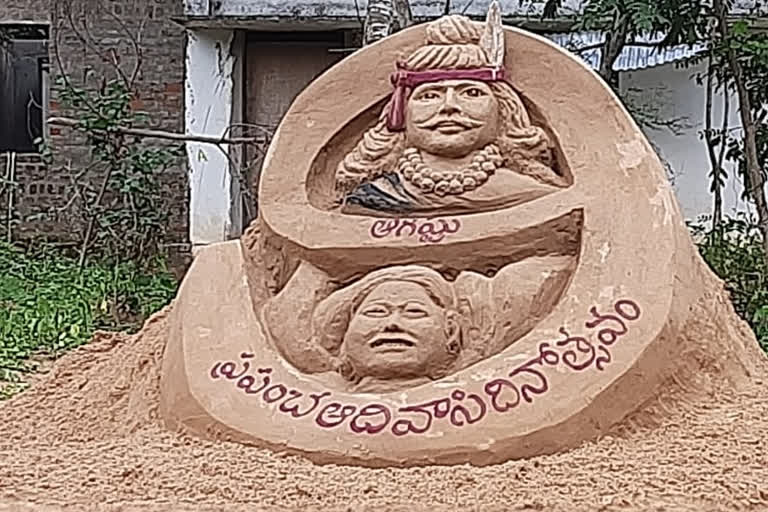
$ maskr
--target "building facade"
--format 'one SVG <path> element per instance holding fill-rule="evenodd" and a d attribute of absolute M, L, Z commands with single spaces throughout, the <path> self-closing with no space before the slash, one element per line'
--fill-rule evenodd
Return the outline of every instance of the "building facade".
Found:
<path fill-rule="evenodd" d="M 47 238 L 58 241 L 76 240 L 83 220 L 66 215 L 65 207 L 72 198 L 73 189 L 69 173 L 62 172 L 63 165 L 78 169 L 89 162 L 88 147 L 82 135 L 67 127 L 48 125 L 41 120 L 51 117 L 76 117 L 62 106 L 56 84 L 64 75 L 77 86 L 94 87 L 103 79 L 113 79 L 116 73 L 110 58 L 116 58 L 122 68 L 132 70 L 136 60 L 132 50 L 131 38 L 136 38 L 141 48 L 141 64 L 137 82 L 139 93 L 133 101 L 134 110 L 147 112 L 151 128 L 177 132 L 184 131 L 184 64 L 186 35 L 184 29 L 172 20 L 184 11 L 180 0 L 4 0 L 0 5 L 0 34 L 9 34 L 10 42 L 0 52 L 17 62 L 26 61 L 27 78 L 36 78 L 39 95 L 24 89 L 20 94 L 29 96 L 34 109 L 20 102 L 17 96 L 7 107 L 18 114 L 1 120 L 7 131 L 16 134 L 21 141 L 0 141 L 0 175 L 4 181 L 14 181 L 14 187 L 0 187 L 3 227 L 8 225 L 8 212 L 13 210 L 13 238 Z M 188 207 L 189 185 L 185 160 L 180 159 L 162 178 L 163 195 L 171 199 L 169 245 L 188 244 L 189 211 Z M 30 136 L 26 125 L 41 121 L 42 135 L 55 150 L 54 163 L 45 166 L 37 153 L 29 150 Z M 33 63 L 15 49 L 36 41 L 45 44 L 45 55 L 36 55 Z M 90 187 L 97 188 L 102 176 L 97 172 L 85 175 Z M 4 73 L 6 81 L 15 81 L 14 89 L 20 90 L 19 74 Z M 40 213 L 62 210 L 58 218 Z M 27 116 L 27 124 L 19 121 L 18 111 Z M 33 27 L 43 36 L 28 36 Z"/>

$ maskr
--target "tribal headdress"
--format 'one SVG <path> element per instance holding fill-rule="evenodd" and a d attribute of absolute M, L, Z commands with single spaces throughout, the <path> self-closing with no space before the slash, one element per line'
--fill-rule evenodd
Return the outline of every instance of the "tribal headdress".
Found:
<path fill-rule="evenodd" d="M 411 92 L 421 84 L 453 79 L 467 79 L 488 82 L 499 102 L 501 118 L 501 126 L 497 143 L 505 164 L 521 173 L 531 175 L 545 182 L 559 182 L 559 176 L 548 167 L 551 159 L 550 139 L 543 129 L 534 125 L 520 97 L 506 80 L 504 63 L 505 53 L 505 36 L 498 2 L 493 0 L 485 23 L 476 23 L 463 16 L 445 16 L 426 25 L 426 43 L 397 64 L 391 79 L 394 91 L 377 124 L 368 129 L 352 151 L 345 155 L 336 170 L 336 189 L 341 195 L 349 192 L 361 183 L 393 171 L 397 167 L 406 145 L 406 109 Z"/>
<path fill-rule="evenodd" d="M 427 28 L 427 36 L 428 44 L 418 50 L 405 61 L 397 63 L 397 71 L 390 76 L 394 89 L 388 109 L 387 127 L 390 131 L 396 132 L 405 130 L 405 106 L 412 90 L 419 85 L 453 79 L 462 79 L 489 82 L 502 81 L 506 78 L 503 65 L 505 49 L 504 34 L 498 1 L 494 0 L 490 6 L 486 22 L 482 31 L 474 24 L 467 24 L 454 17 L 446 17 Z"/>

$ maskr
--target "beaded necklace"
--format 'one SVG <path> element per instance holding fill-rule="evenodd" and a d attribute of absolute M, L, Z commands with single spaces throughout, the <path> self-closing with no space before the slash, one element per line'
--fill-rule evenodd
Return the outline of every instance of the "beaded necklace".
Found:
<path fill-rule="evenodd" d="M 495 144 L 489 144 L 477 152 L 468 166 L 458 171 L 437 171 L 432 169 L 424 163 L 421 153 L 415 148 L 407 148 L 400 159 L 398 165 L 399 170 L 403 177 L 425 193 L 433 193 L 439 196 L 458 195 L 475 189 L 484 184 L 495 171 L 503 165 L 503 159 L 498 148 Z"/>

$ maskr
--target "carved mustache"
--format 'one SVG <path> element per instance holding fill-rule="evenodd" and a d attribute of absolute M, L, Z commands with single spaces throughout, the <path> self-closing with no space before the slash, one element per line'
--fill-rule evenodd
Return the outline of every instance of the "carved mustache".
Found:
<path fill-rule="evenodd" d="M 417 124 L 418 127 L 424 129 L 435 129 L 444 124 L 458 125 L 465 129 L 470 129 L 479 128 L 483 126 L 485 122 L 471 118 L 465 115 L 461 115 L 459 116 L 437 116 L 423 122 Z"/>

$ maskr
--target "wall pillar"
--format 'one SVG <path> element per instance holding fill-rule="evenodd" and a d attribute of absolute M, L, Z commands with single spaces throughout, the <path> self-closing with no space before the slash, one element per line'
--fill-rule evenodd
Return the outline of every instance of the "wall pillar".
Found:
<path fill-rule="evenodd" d="M 242 53 L 236 47 L 236 39 L 234 30 L 207 29 L 187 30 L 185 89 L 185 133 L 192 135 L 222 137 L 233 122 L 238 122 L 241 117 L 235 113 L 241 108 L 241 96 L 235 92 L 242 75 L 238 70 L 242 64 Z M 230 162 L 234 161 L 230 155 L 237 148 L 192 142 L 186 143 L 190 189 L 190 239 L 193 249 L 240 236 L 242 228 L 242 210 L 239 206 L 241 201 L 238 180 L 234 179 Z"/>

